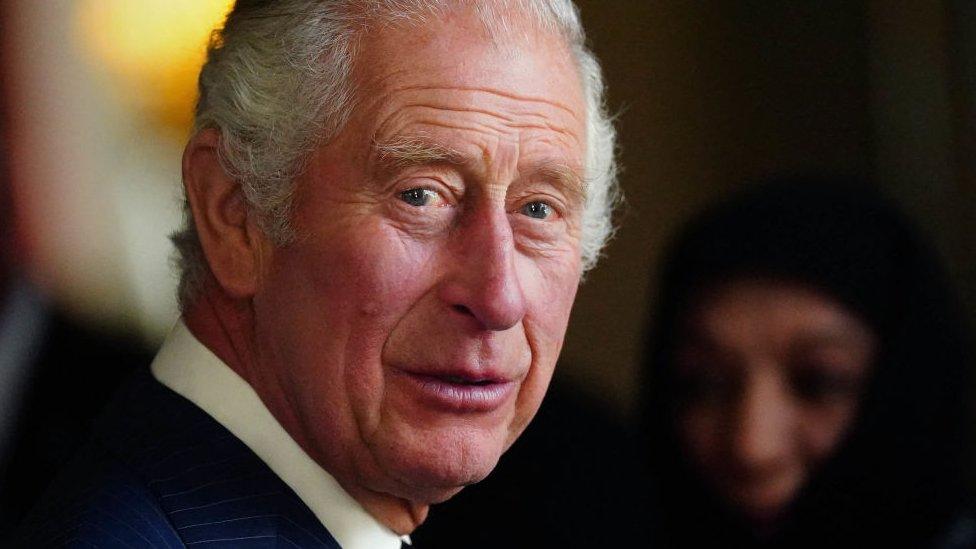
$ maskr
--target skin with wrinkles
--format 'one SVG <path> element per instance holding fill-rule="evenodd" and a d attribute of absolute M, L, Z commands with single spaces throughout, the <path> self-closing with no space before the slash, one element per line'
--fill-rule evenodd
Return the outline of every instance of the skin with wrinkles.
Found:
<path fill-rule="evenodd" d="M 293 217 L 297 241 L 279 249 L 271 245 L 233 197 L 214 201 L 247 230 L 234 244 L 251 252 L 222 261 L 205 224 L 200 236 L 218 284 L 186 317 L 193 333 L 218 340 L 214 351 L 246 378 L 290 435 L 374 516 L 399 533 L 409 533 L 425 518 L 428 504 L 444 500 L 487 475 L 536 412 L 553 372 L 581 274 L 580 223 L 584 204 L 582 182 L 585 135 L 585 109 L 578 73 L 561 39 L 524 30 L 510 40 L 491 40 L 475 17 L 463 11 L 425 29 L 388 27 L 366 35 L 355 74 L 359 101 L 352 117 L 337 138 L 317 151 L 298 182 Z M 491 379 L 502 397 L 497 405 L 450 411 L 433 404 L 421 387 L 426 375 L 459 374 Z M 205 209 L 192 182 L 186 183 L 196 219 L 207 217 Z M 196 160 L 190 144 L 184 163 L 210 166 L 216 159 L 209 149 Z"/>

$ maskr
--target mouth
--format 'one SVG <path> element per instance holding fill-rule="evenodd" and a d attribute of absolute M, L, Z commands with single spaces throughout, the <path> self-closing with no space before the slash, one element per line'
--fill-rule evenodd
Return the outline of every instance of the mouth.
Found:
<path fill-rule="evenodd" d="M 502 407 L 514 393 L 518 383 L 498 376 L 455 373 L 420 373 L 400 370 L 399 372 L 425 405 L 450 413 L 465 414 L 492 412 Z"/>

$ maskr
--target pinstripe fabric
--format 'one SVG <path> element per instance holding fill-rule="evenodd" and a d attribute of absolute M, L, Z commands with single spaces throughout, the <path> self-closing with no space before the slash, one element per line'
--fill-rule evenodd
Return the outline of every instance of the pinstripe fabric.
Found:
<path fill-rule="evenodd" d="M 269 547 L 338 548 L 337 543 L 294 492 L 277 477 L 247 447 L 197 407 L 160 384 L 145 369 L 135 377 L 105 413 L 92 442 L 63 473 L 22 528 L 21 544 L 26 547 L 189 548 L 265 548 Z"/>

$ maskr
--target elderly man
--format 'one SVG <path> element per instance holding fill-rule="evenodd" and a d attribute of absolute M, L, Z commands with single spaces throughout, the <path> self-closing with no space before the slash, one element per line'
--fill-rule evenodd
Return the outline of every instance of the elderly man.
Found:
<path fill-rule="evenodd" d="M 189 222 L 174 239 L 182 256 L 182 318 L 146 375 L 134 381 L 108 411 L 91 448 L 77 460 L 27 527 L 28 542 L 40 545 L 210 546 L 394 547 L 425 519 L 429 504 L 440 502 L 487 475 L 535 414 L 551 377 L 581 274 L 592 266 L 607 235 L 614 193 L 613 132 L 603 112 L 600 67 L 585 47 L 577 12 L 570 0 L 240 0 L 215 38 L 201 77 L 195 130 L 182 159 Z"/>

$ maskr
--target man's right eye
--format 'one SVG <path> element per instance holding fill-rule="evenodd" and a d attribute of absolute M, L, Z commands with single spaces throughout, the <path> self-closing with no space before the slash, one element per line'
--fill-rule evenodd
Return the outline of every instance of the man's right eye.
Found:
<path fill-rule="evenodd" d="M 429 205 L 437 200 L 438 196 L 437 193 L 429 189 L 423 188 L 415 188 L 401 192 L 400 195 L 401 200 L 415 207 L 421 207 Z"/>

